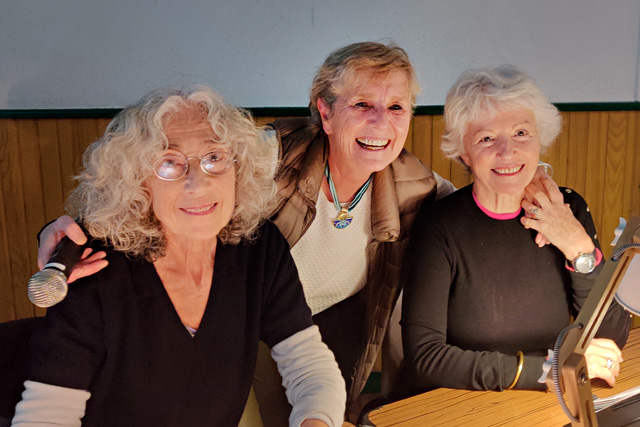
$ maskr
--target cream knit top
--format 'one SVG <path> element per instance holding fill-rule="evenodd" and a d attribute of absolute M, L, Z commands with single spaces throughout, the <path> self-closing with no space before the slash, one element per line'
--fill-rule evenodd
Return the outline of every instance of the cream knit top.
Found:
<path fill-rule="evenodd" d="M 329 201 L 323 191 L 320 192 L 316 206 L 316 217 L 306 232 L 290 251 L 298 269 L 306 300 L 314 315 L 353 295 L 363 288 L 366 282 L 367 261 L 366 252 L 367 244 L 372 240 L 371 221 L 371 187 L 369 187 L 356 207 L 348 214 L 354 217 L 352 223 L 344 229 L 338 229 L 334 227 L 331 219 L 336 217 L 338 213 L 333 203 Z"/>

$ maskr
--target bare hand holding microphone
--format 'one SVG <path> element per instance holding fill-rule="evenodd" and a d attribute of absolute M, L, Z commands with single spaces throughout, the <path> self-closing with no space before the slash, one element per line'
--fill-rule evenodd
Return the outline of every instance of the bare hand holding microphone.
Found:
<path fill-rule="evenodd" d="M 37 306 L 46 308 L 56 304 L 65 298 L 67 291 L 67 284 L 86 276 L 93 274 L 107 266 L 108 262 L 103 258 L 107 255 L 102 250 L 93 254 L 90 248 L 83 248 L 87 241 L 87 237 L 77 223 L 70 216 L 62 216 L 54 222 L 48 225 L 40 234 L 40 245 L 38 253 L 38 265 L 41 270 L 30 279 L 28 286 L 29 299 Z"/>

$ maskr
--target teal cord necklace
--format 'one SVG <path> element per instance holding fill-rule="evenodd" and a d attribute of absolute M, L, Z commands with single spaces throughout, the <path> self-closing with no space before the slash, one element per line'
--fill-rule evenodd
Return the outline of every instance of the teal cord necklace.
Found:
<path fill-rule="evenodd" d="M 325 175 L 327 178 L 332 198 L 333 198 L 334 205 L 339 212 L 337 218 L 332 218 L 332 222 L 335 228 L 339 229 L 343 229 L 349 226 L 353 219 L 354 218 L 347 213 L 352 211 L 362 198 L 369 186 L 372 180 L 372 174 L 369 178 L 359 189 L 351 203 L 346 207 L 342 207 L 339 202 L 334 183 L 330 174 L 328 162 L 325 165 Z"/>

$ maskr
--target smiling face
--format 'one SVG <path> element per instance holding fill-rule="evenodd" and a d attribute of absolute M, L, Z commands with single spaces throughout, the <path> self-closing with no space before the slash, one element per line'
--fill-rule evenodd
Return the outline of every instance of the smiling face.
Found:
<path fill-rule="evenodd" d="M 463 139 L 465 153 L 461 156 L 466 165 L 470 167 L 474 175 L 474 192 L 483 205 L 494 212 L 499 212 L 502 200 L 517 208 L 524 193 L 524 189 L 532 179 L 536 171 L 541 147 L 535 115 L 528 109 L 499 111 L 494 117 L 486 117 L 469 124 Z M 513 207 L 506 206 L 507 212 Z"/>
<path fill-rule="evenodd" d="M 154 213 L 162 225 L 163 231 L 168 241 L 179 240 L 190 242 L 215 239 L 219 232 L 230 221 L 235 205 L 235 166 L 222 175 L 211 176 L 204 173 L 201 169 L 197 159 L 190 159 L 188 173 L 181 178 L 174 181 L 165 181 L 153 176 L 145 182 L 151 193 Z M 215 142 L 215 136 L 203 112 L 195 109 L 186 109 L 170 115 L 165 122 L 164 131 L 169 143 L 168 153 L 180 153 L 189 158 L 198 158 L 214 150 L 228 150 L 223 144 Z"/>
<path fill-rule="evenodd" d="M 322 119 L 323 128 L 329 139 L 330 149 L 330 166 L 333 174 L 336 167 L 342 175 L 351 175 L 359 179 L 368 177 L 371 173 L 382 170 L 397 158 L 403 147 L 408 133 L 411 117 L 411 95 L 408 75 L 403 71 L 395 71 L 380 77 L 367 72 L 358 74 L 357 81 L 366 83 L 354 89 L 348 90 L 338 96 L 331 109 L 320 98 L 317 105 Z"/>

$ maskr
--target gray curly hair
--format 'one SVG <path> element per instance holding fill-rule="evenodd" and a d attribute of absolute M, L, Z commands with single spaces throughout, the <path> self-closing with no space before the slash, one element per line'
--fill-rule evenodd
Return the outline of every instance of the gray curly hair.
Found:
<path fill-rule="evenodd" d="M 535 115 L 542 148 L 549 146 L 561 131 L 562 125 L 562 119 L 557 109 L 547 98 L 532 78 L 512 65 L 503 65 L 495 68 L 476 69 L 463 72 L 448 92 L 446 98 L 444 115 L 446 130 L 442 138 L 441 148 L 445 156 L 462 162 L 461 156 L 464 152 L 464 135 L 469 124 L 488 114 L 493 115 L 502 110 L 523 108 L 531 110 Z"/>
<path fill-rule="evenodd" d="M 236 200 L 231 220 L 220 232 L 218 236 L 222 243 L 237 244 L 243 239 L 252 239 L 258 227 L 273 208 L 276 190 L 273 174 L 278 160 L 273 148 L 278 144 L 256 127 L 248 113 L 225 103 L 220 96 L 206 86 L 191 86 L 183 88 L 167 87 L 148 92 L 139 102 L 125 108 L 111 121 L 102 137 L 88 147 L 83 156 L 83 170 L 76 178 L 79 183 L 67 201 L 67 212 L 77 216 L 90 235 L 131 256 L 143 256 L 151 261 L 163 256 L 166 243 L 160 224 L 153 213 L 150 190 L 143 184 L 153 173 L 153 162 L 169 147 L 163 126 L 168 116 L 183 109 L 196 107 L 204 112 L 217 138 L 229 148 L 230 153 L 236 160 L 235 174 Z"/>

